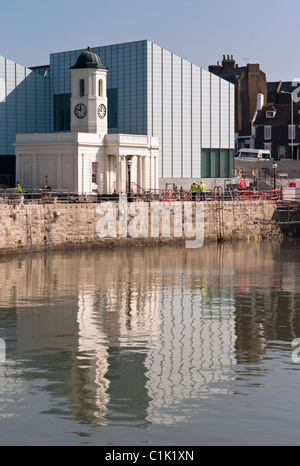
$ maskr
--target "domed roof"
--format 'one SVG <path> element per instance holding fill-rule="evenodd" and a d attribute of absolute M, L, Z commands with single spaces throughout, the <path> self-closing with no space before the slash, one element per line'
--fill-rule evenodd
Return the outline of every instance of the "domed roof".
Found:
<path fill-rule="evenodd" d="M 82 52 L 79 56 L 76 63 L 69 69 L 77 69 L 90 68 L 103 69 L 107 69 L 103 64 L 101 61 L 100 57 L 95 53 L 91 51 L 89 47 L 88 47 L 86 51 Z"/>

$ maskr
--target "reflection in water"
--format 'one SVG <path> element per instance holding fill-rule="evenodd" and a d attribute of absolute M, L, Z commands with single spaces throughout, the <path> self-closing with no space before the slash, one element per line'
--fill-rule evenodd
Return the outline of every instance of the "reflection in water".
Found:
<path fill-rule="evenodd" d="M 81 291 L 78 303 L 78 314 L 77 318 L 78 324 L 78 352 L 72 372 L 74 373 L 76 367 L 77 379 L 72 380 L 72 385 L 76 387 L 80 383 L 82 389 L 73 395 L 73 406 L 78 418 L 86 417 L 86 406 L 93 406 L 92 410 L 88 413 L 88 417 L 96 418 L 100 423 L 105 423 L 105 418 L 106 406 L 109 400 L 107 390 L 109 386 L 109 382 L 105 375 L 108 368 L 108 354 L 106 342 L 106 336 L 102 331 L 93 314 L 94 310 L 94 293 Z M 88 391 L 92 393 L 88 397 Z M 81 396 L 78 397 L 79 392 Z M 85 383 L 78 382 L 83 381 Z"/>
<path fill-rule="evenodd" d="M 223 384 L 219 386 L 215 385 L 222 379 L 230 380 L 234 375 L 232 368 L 235 363 L 235 357 L 232 351 L 235 344 L 235 329 L 234 298 L 229 288 L 232 278 L 231 274 L 222 277 L 218 277 L 216 286 L 210 287 L 207 282 L 206 274 L 198 268 L 186 267 L 184 271 L 170 272 L 166 277 L 162 277 L 161 290 L 161 305 L 159 311 L 160 329 L 159 338 L 160 345 L 150 350 L 145 363 L 148 371 L 149 381 L 147 387 L 151 400 L 148 411 L 148 415 L 151 422 L 159 422 L 174 423 L 187 414 L 179 405 L 184 399 L 193 400 L 223 390 Z"/>
<path fill-rule="evenodd" d="M 298 336 L 299 322 L 299 285 L 300 264 L 297 244 L 265 243 L 207 245 L 197 251 L 171 247 L 101 251 L 97 250 L 44 253 L 2 260 L 0 264 L 1 294 L 0 325 L 0 338 L 4 338 L 7 344 L 6 364 L 0 367 L 0 417 L 21 416 L 16 406 L 22 404 L 28 390 L 47 393 L 50 401 L 43 411 L 58 416 L 67 415 L 82 423 L 105 425 L 132 425 L 144 427 L 151 424 L 174 424 L 189 418 L 199 407 L 199 401 L 222 394 L 231 394 L 238 391 L 239 365 L 249 363 L 259 364 L 272 341 L 290 342 Z M 251 367 L 246 376 L 251 376 Z"/>
<path fill-rule="evenodd" d="M 158 287 L 153 285 L 143 273 L 141 278 L 141 271 L 135 270 L 136 261 L 132 261 L 128 268 L 120 268 L 119 259 L 110 257 L 112 261 L 110 274 L 101 275 L 96 287 L 80 283 L 78 314 L 79 334 L 78 361 L 84 360 L 83 364 L 77 365 L 77 371 L 86 371 L 87 384 L 90 390 L 90 404 L 95 400 L 94 417 L 102 423 L 106 423 L 110 415 L 108 411 L 108 403 L 113 403 L 114 420 L 123 418 L 127 416 L 138 421 L 144 418 L 149 398 L 145 392 L 146 372 L 144 362 L 147 349 L 156 333 L 158 300 Z M 101 268 L 107 269 L 108 265 L 101 256 Z M 77 379 L 82 381 L 82 375 Z M 86 402 L 86 396 L 81 402 Z M 85 362 L 88 357 L 90 362 Z"/>

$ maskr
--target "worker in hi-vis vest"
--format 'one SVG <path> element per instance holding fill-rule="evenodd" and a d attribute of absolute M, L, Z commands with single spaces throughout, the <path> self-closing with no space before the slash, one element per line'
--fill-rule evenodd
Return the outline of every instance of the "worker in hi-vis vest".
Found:
<path fill-rule="evenodd" d="M 191 186 L 192 198 L 193 202 L 196 198 L 196 194 L 198 189 L 198 186 L 194 181 L 192 185 Z"/>
<path fill-rule="evenodd" d="M 206 198 L 207 188 L 206 184 L 202 181 L 201 181 L 199 189 L 200 193 L 200 199 L 204 201 L 205 201 Z"/>
<path fill-rule="evenodd" d="M 24 192 L 25 194 L 26 190 L 24 190 L 21 186 L 19 182 L 17 182 L 16 192 L 18 192 L 20 196 L 19 198 L 21 203 L 25 202 L 24 201 Z"/>
<path fill-rule="evenodd" d="M 26 193 L 26 190 L 22 188 L 18 180 L 17 184 L 16 191 L 20 193 L 21 194 Z"/>

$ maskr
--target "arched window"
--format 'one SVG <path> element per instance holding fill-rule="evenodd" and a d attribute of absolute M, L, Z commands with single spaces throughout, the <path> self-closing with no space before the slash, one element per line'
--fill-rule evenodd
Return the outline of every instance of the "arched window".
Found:
<path fill-rule="evenodd" d="M 84 96 L 85 92 L 85 84 L 84 79 L 81 79 L 79 83 L 80 92 L 80 96 Z"/>
<path fill-rule="evenodd" d="M 98 85 L 99 87 L 98 91 L 98 95 L 103 97 L 103 82 L 100 78 Z"/>

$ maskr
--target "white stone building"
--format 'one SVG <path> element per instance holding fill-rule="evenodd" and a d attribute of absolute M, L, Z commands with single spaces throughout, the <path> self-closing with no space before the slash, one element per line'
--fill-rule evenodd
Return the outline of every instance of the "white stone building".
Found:
<path fill-rule="evenodd" d="M 51 133 L 17 134 L 15 146 L 16 162 L 16 179 L 26 189 L 38 189 L 48 185 L 53 190 L 66 192 L 111 194 L 115 192 L 120 193 L 128 192 L 129 188 L 134 192 L 145 190 L 153 191 L 158 189 L 158 165 L 159 147 L 157 138 L 145 135 L 108 134 L 107 89 L 107 68 L 103 65 L 99 56 L 89 49 L 79 55 L 75 65 L 70 68 L 71 76 L 71 132 Z"/>

